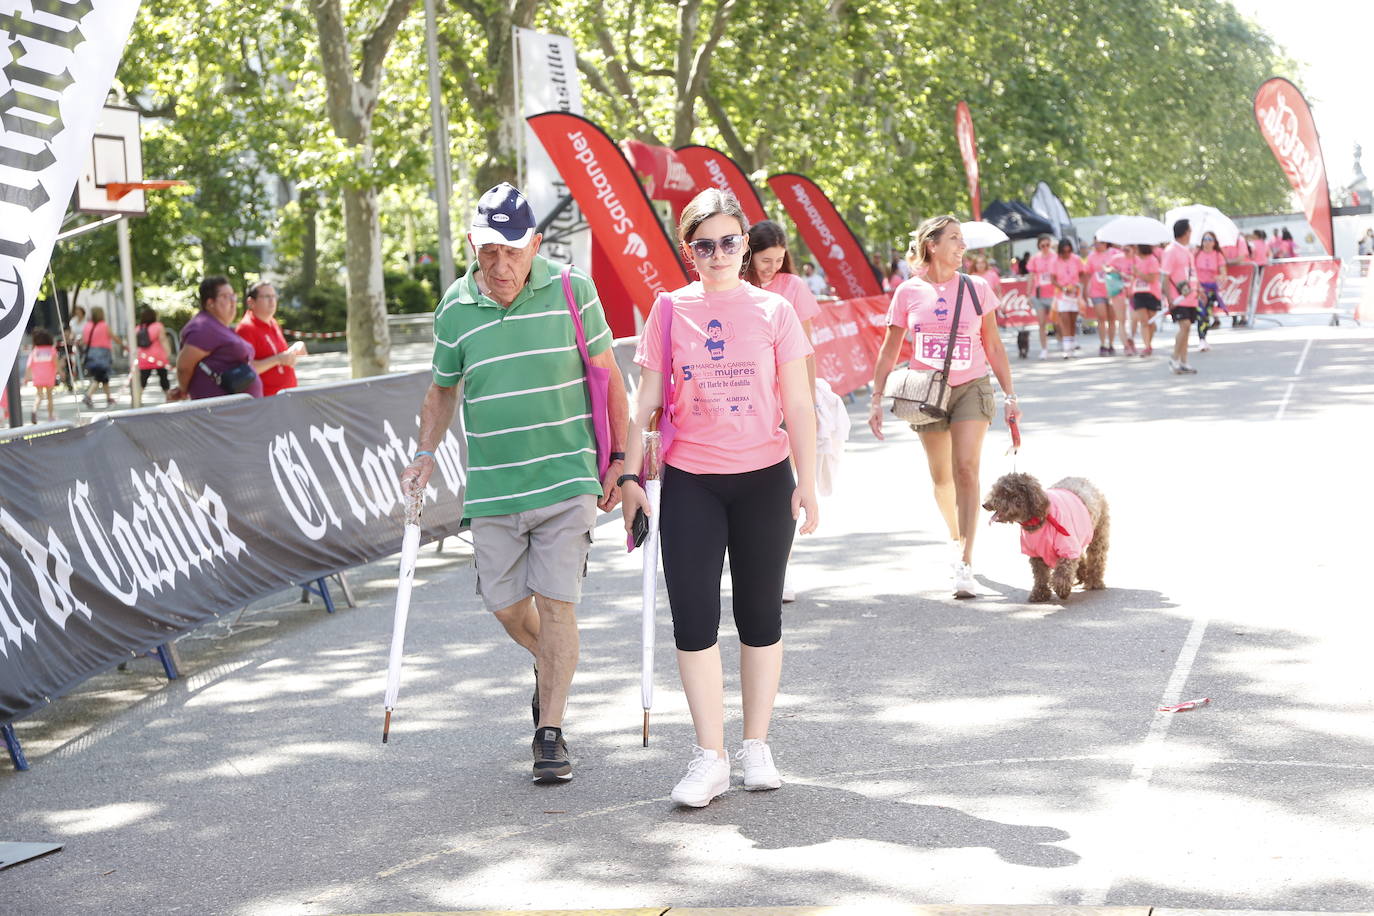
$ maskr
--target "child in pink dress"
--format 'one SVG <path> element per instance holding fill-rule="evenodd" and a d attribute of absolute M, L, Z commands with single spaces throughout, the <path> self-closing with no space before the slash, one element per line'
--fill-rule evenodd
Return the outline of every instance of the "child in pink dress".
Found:
<path fill-rule="evenodd" d="M 47 404 L 47 419 L 52 422 L 55 418 L 53 394 L 57 381 L 57 351 L 52 334 L 45 329 L 40 328 L 34 331 L 32 337 L 33 347 L 29 355 L 24 379 L 25 383 L 32 381 L 36 390 L 35 404 L 31 416 L 31 422 L 37 423 L 37 412 L 39 404 L 46 398 Z"/>

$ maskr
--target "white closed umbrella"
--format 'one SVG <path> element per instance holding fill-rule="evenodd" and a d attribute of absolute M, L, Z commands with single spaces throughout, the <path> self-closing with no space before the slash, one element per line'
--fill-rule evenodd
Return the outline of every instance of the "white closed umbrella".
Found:
<path fill-rule="evenodd" d="M 1240 229 L 1230 218 L 1217 208 L 1198 204 L 1171 209 L 1166 215 L 1165 224 L 1171 227 L 1180 219 L 1188 219 L 1192 231 L 1191 242 L 1193 246 L 1199 246 L 1203 235 L 1209 232 L 1215 234 L 1219 247 L 1229 247 L 1235 244 L 1240 234 Z"/>
<path fill-rule="evenodd" d="M 387 744 L 392 713 L 398 698 L 403 652 L 404 639 L 421 534 L 420 518 L 424 489 L 418 487 L 406 495 L 406 511 L 400 559 L 398 584 L 384 702 L 385 715 L 382 742 Z"/>
<path fill-rule="evenodd" d="M 961 231 L 966 249 L 977 249 L 988 248 L 1001 243 L 1009 241 L 1009 237 L 1003 230 L 992 224 L 985 221 L 978 220 L 961 223 Z"/>
<path fill-rule="evenodd" d="M 1122 245 L 1153 245 L 1164 244 L 1171 241 L 1171 232 L 1163 222 L 1149 217 L 1141 216 L 1121 216 L 1107 223 L 1098 230 L 1095 237 L 1101 241 Z"/>
<path fill-rule="evenodd" d="M 642 545 L 641 692 L 643 712 L 642 741 L 647 748 L 650 710 L 653 702 L 653 680 L 656 637 L 656 605 L 659 550 L 659 516 L 662 482 L 660 478 L 658 418 L 662 410 L 656 410 L 652 416 L 646 433 L 643 466 L 644 488 L 650 507 L 648 534 Z"/>

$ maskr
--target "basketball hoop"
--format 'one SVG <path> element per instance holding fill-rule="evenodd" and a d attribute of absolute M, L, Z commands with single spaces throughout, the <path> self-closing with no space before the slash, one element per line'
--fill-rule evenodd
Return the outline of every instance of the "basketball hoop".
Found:
<path fill-rule="evenodd" d="M 121 199 L 126 195 L 137 190 L 160 190 L 180 186 L 188 186 L 188 182 L 180 180 L 149 180 L 136 182 L 110 182 L 105 185 L 107 199 L 113 202 Z"/>

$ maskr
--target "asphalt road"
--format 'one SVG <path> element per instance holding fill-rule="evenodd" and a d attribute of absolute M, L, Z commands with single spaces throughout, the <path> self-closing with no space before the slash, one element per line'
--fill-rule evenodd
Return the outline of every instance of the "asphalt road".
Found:
<path fill-rule="evenodd" d="M 823 502 L 821 531 L 797 544 L 792 576 L 802 598 L 785 610 L 786 663 L 772 742 L 786 785 L 776 793 L 731 792 L 704 810 L 678 810 L 666 798 L 687 760 L 692 733 L 676 675 L 666 610 L 658 628 L 658 690 L 649 749 L 640 747 L 638 570 L 611 519 L 594 550 L 582 617 L 582 659 L 566 726 L 577 777 L 565 787 L 529 784 L 529 662 L 479 606 L 466 545 L 425 548 L 417 577 L 403 687 L 389 746 L 379 743 L 395 559 L 354 572 L 359 605 L 331 617 L 285 593 L 180 641 L 188 678 L 169 685 L 149 658 L 102 676 L 19 726 L 33 770 L 0 769 L 0 839 L 65 842 L 65 850 L 0 874 L 0 911 L 33 914 L 96 912 L 268 914 L 460 909 L 911 903 L 1005 903 L 1311 911 L 1374 910 L 1374 693 L 1369 668 L 1374 371 L 1374 332 L 1343 326 L 1218 332 L 1196 378 L 1170 376 L 1163 358 L 1016 363 L 1026 445 L 1015 463 L 1048 483 L 1067 475 L 1089 476 L 1110 499 L 1115 524 L 1105 590 L 1052 605 L 1025 604 L 1031 576 L 1011 529 L 981 527 L 975 565 L 984 594 L 968 602 L 948 598 L 948 557 L 915 436 L 890 419 L 886 444 L 872 439 L 859 409 L 837 492 Z M 738 744 L 737 642 L 726 627 L 727 740 Z M 983 486 L 1014 465 L 999 421 L 984 449 Z M 1193 713 L 1156 713 L 1158 705 L 1206 696 L 1212 704 Z"/>

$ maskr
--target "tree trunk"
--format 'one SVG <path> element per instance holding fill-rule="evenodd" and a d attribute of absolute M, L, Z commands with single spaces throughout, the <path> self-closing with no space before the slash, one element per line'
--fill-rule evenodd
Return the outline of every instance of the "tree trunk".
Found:
<path fill-rule="evenodd" d="M 390 345 L 382 271 L 382 249 L 378 195 L 374 188 L 347 187 L 343 191 L 346 257 L 349 284 L 348 295 L 348 344 L 353 378 L 385 374 L 389 368 Z"/>
<path fill-rule="evenodd" d="M 301 278 L 303 294 L 313 291 L 318 281 L 318 200 L 313 192 L 300 198 L 303 227 Z"/>

